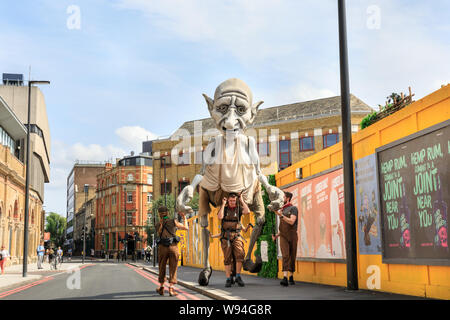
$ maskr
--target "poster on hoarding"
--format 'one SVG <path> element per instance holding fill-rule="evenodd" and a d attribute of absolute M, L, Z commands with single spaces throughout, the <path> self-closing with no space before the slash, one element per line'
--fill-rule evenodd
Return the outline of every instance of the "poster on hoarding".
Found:
<path fill-rule="evenodd" d="M 450 253 L 447 240 L 448 220 L 448 207 L 450 200 L 449 180 L 450 146 L 450 119 L 442 123 L 421 131 L 377 149 L 377 157 L 378 177 L 380 189 L 380 212 L 382 231 L 382 252 L 383 262 L 396 263 L 438 265 L 450 265 Z"/>
<path fill-rule="evenodd" d="M 290 191 L 293 195 L 292 204 L 297 206 L 299 213 L 297 227 L 298 242 L 297 249 L 297 259 L 316 260 L 341 260 L 345 259 L 345 231 L 344 226 L 345 222 L 344 199 L 343 172 L 342 167 L 328 170 L 318 175 L 312 176 L 290 185 L 283 188 L 284 191 Z"/>
<path fill-rule="evenodd" d="M 375 154 L 370 155 L 355 161 L 355 187 L 356 203 L 357 219 L 358 241 L 360 254 L 381 254 L 381 235 L 379 220 L 379 198 L 377 181 L 376 160 Z"/>

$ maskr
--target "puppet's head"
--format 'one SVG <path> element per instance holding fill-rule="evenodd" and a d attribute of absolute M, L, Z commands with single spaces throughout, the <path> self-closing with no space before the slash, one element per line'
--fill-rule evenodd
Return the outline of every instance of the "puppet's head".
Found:
<path fill-rule="evenodd" d="M 244 130 L 255 120 L 258 108 L 263 102 L 261 101 L 254 104 L 252 100 L 253 98 L 250 88 L 241 80 L 236 78 L 232 78 L 221 83 L 216 90 L 213 99 L 204 94 L 203 95 L 206 101 L 212 118 L 215 122 L 216 127 L 223 133 L 232 132 L 239 132 Z"/>

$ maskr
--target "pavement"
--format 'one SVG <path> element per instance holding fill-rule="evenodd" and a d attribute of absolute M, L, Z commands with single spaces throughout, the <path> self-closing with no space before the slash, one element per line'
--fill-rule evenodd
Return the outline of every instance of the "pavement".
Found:
<path fill-rule="evenodd" d="M 15 287 L 19 285 L 25 285 L 36 281 L 48 276 L 66 271 L 74 268 L 78 268 L 83 265 L 80 258 L 73 258 L 69 263 L 66 259 L 61 265 L 59 269 L 55 270 L 50 268 L 50 264 L 46 262 L 43 263 L 43 269 L 37 269 L 37 263 L 33 263 L 27 264 L 27 276 L 23 278 L 23 264 L 18 264 L 5 267 L 5 273 L 2 275 L 0 275 L 0 290 L 7 289 L 11 287 Z M 85 264 L 91 262 L 89 258 L 85 260 Z"/>
<path fill-rule="evenodd" d="M 284 288 L 280 284 L 280 279 L 271 279 L 250 275 L 242 274 L 241 276 L 246 285 L 243 288 L 235 285 L 230 288 L 225 287 L 226 276 L 224 271 L 213 270 L 209 285 L 207 286 L 200 286 L 197 282 L 198 276 L 201 269 L 192 267 L 180 266 L 177 272 L 178 285 L 183 286 L 191 290 L 214 299 L 221 300 L 429 300 L 424 298 L 413 296 L 394 294 L 385 292 L 364 290 L 349 291 L 344 287 L 326 285 L 296 281 L 295 285 L 290 285 Z M 153 263 L 141 262 L 128 262 L 131 264 L 153 274 L 158 274 L 158 267 L 153 267 Z"/>

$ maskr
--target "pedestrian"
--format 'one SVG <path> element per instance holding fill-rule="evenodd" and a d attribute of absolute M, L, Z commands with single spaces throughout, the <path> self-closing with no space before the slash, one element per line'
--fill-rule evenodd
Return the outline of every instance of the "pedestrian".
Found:
<path fill-rule="evenodd" d="M 90 253 L 91 251 L 91 262 L 94 258 L 94 256 L 95 252 L 94 249 L 91 248 Z"/>
<path fill-rule="evenodd" d="M 180 239 L 175 233 L 177 229 L 188 230 L 187 223 L 183 213 L 180 213 L 180 215 L 184 224 L 179 223 L 176 219 L 170 219 L 168 215 L 168 209 L 164 205 L 158 208 L 160 220 L 156 226 L 156 229 L 159 235 L 158 246 L 159 279 L 160 287 L 156 290 L 160 295 L 164 295 L 164 285 L 166 273 L 166 269 L 167 261 L 169 261 L 169 296 L 176 296 L 177 294 L 172 286 L 177 283 L 177 271 L 179 255 L 178 246 Z"/>
<path fill-rule="evenodd" d="M 272 235 L 272 239 L 275 241 L 279 236 L 280 240 L 280 245 L 282 257 L 282 269 L 284 277 L 280 284 L 283 286 L 294 285 L 295 283 L 293 278 L 293 274 L 295 270 L 297 247 L 297 238 L 298 211 L 297 207 L 291 204 L 292 197 L 292 193 L 288 192 L 285 192 L 284 199 L 284 206 L 279 210 L 274 213 L 279 216 L 280 221 L 279 226 L 279 231 L 277 235 Z M 287 280 L 288 274 L 289 272 L 289 282 Z"/>
<path fill-rule="evenodd" d="M 44 257 L 45 249 L 43 244 L 45 243 L 42 240 L 37 248 L 37 265 L 38 269 L 43 269 L 42 263 L 44 262 Z"/>
<path fill-rule="evenodd" d="M 47 248 L 45 252 L 45 260 L 48 264 L 49 260 L 49 249 Z"/>
<path fill-rule="evenodd" d="M 68 260 L 71 261 L 72 255 L 72 248 L 69 248 L 68 251 Z"/>
<path fill-rule="evenodd" d="M 54 251 L 51 247 L 48 252 L 48 261 L 50 265 L 51 266 L 54 256 Z"/>
<path fill-rule="evenodd" d="M 242 195 L 238 195 L 235 193 L 230 193 L 227 197 L 223 198 L 222 205 L 218 213 L 218 218 L 221 225 L 221 235 L 220 240 L 224 258 L 225 272 L 227 277 L 225 285 L 226 287 L 230 287 L 234 281 L 232 278 L 232 268 L 235 261 L 236 264 L 236 276 L 235 280 L 238 285 L 242 287 L 245 285 L 240 275 L 245 254 L 243 239 L 240 233 L 242 227 L 240 219 L 243 214 L 248 214 L 250 211 L 247 205 L 243 200 Z"/>
<path fill-rule="evenodd" d="M 8 258 L 10 258 L 10 256 L 8 250 L 5 249 L 4 245 L 2 245 L 0 251 L 0 263 L 1 273 L 3 276 L 4 272 L 4 267 Z"/>
<path fill-rule="evenodd" d="M 58 256 L 62 263 L 63 251 L 61 248 L 62 247 L 58 247 L 56 254 L 57 254 L 57 258 Z"/>

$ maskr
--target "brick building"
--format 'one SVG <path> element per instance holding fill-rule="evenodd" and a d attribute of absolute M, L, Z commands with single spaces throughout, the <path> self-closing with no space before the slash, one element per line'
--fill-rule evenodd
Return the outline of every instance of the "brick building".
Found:
<path fill-rule="evenodd" d="M 259 110 L 254 123 L 247 130 L 247 134 L 254 136 L 258 144 L 258 149 L 261 159 L 261 165 L 264 175 L 273 174 L 286 167 L 340 141 L 341 137 L 341 101 L 340 96 L 327 98 L 261 109 Z M 184 186 L 190 183 L 195 175 L 200 171 L 203 157 L 203 152 L 209 142 L 209 136 L 217 134 L 212 118 L 208 118 L 186 122 L 168 138 L 151 141 L 151 146 L 147 140 L 142 146 L 151 151 L 154 159 L 154 193 L 155 199 L 164 193 L 164 169 L 162 164 L 165 163 L 167 193 L 171 193 L 177 196 Z M 353 95 L 350 96 L 352 132 L 356 132 L 362 118 L 373 111 L 368 105 Z"/>
<path fill-rule="evenodd" d="M 79 214 L 81 209 L 83 212 L 85 202 L 95 198 L 97 183 L 97 175 L 105 169 L 105 163 L 88 161 L 76 161 L 67 179 L 67 213 L 66 218 L 67 223 L 65 248 L 71 247 L 74 250 L 74 254 L 79 254 L 83 248 L 79 247 L 81 238 L 81 234 L 83 219 L 77 219 L 77 217 L 81 217 Z M 88 188 L 87 196 L 84 188 L 86 184 Z"/>
<path fill-rule="evenodd" d="M 95 248 L 97 255 L 105 250 L 113 254 L 119 250 L 124 250 L 124 245 L 120 240 L 127 238 L 127 251 L 130 256 L 135 249 L 140 249 L 145 245 L 146 237 L 145 228 L 147 224 L 147 214 L 151 209 L 151 203 L 153 192 L 153 181 L 152 158 L 144 153 L 137 156 L 130 155 L 116 161 L 117 165 L 108 164 L 103 172 L 97 175 L 97 186 L 95 228 Z"/>
<path fill-rule="evenodd" d="M 82 236 L 83 232 L 83 224 L 86 228 L 86 232 L 85 230 L 86 238 L 85 247 L 86 251 L 86 255 L 90 255 L 90 250 L 95 247 L 94 241 L 95 235 L 95 220 L 96 204 L 96 200 L 95 196 L 84 203 L 75 214 L 74 236 L 74 248 L 73 255 L 81 255 L 83 248 L 83 240 Z"/>

